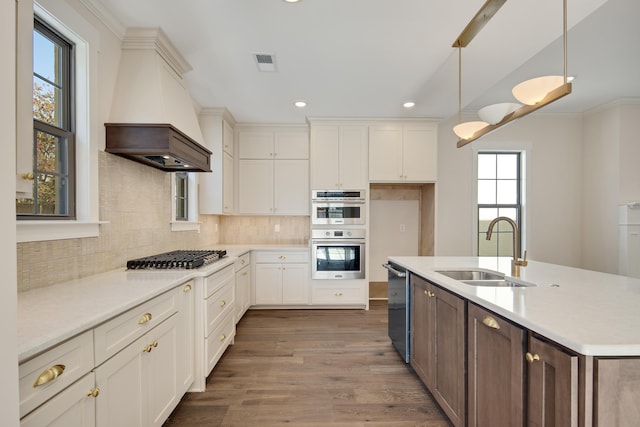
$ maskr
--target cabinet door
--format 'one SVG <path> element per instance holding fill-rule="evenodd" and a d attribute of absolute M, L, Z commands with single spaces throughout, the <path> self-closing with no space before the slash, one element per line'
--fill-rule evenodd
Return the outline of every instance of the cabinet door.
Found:
<path fill-rule="evenodd" d="M 223 120 L 222 139 L 223 151 L 227 153 L 233 157 L 234 155 L 234 147 L 233 130 L 229 123 L 225 120 Z"/>
<path fill-rule="evenodd" d="M 309 264 L 282 264 L 282 304 L 309 304 L 309 283 L 310 277 Z"/>
<path fill-rule="evenodd" d="M 21 420 L 20 427 L 90 427 L 95 426 L 96 417 L 95 410 L 96 398 L 88 394 L 90 390 L 95 390 L 95 382 L 94 373 L 88 374 L 29 414 Z"/>
<path fill-rule="evenodd" d="M 339 178 L 340 188 L 349 189 L 363 189 L 368 187 L 368 172 L 367 127 L 363 126 L 341 126 L 339 133 L 339 151 L 338 155 L 339 169 Z"/>
<path fill-rule="evenodd" d="M 235 322 L 237 323 L 242 317 L 250 305 L 250 269 L 248 265 L 237 272 L 235 278 L 235 288 L 236 292 L 235 299 L 236 306 L 235 307 Z"/>
<path fill-rule="evenodd" d="M 280 215 L 309 215 L 309 207 L 310 203 L 309 194 L 309 183 L 308 160 L 278 160 L 273 163 L 275 168 L 274 175 L 274 193 L 275 199 L 273 213 Z"/>
<path fill-rule="evenodd" d="M 371 127 L 369 135 L 369 177 L 370 181 L 398 181 L 403 179 L 402 166 L 402 143 L 403 133 L 401 127 Z"/>
<path fill-rule="evenodd" d="M 437 133 L 435 129 L 430 128 L 408 127 L 403 130 L 402 173 L 404 180 L 422 182 L 426 181 L 435 182 L 437 177 Z"/>
<path fill-rule="evenodd" d="M 416 276 L 411 275 L 411 317 L 410 321 L 411 339 L 410 351 L 411 365 L 425 385 L 431 389 L 433 373 L 430 364 L 430 360 L 434 352 L 433 348 L 434 340 L 434 320 L 432 317 L 430 290 L 427 289 L 428 285 L 426 281 Z"/>
<path fill-rule="evenodd" d="M 273 213 L 273 192 L 274 188 L 273 175 L 274 162 L 271 160 L 239 160 L 239 204 L 238 209 L 241 214 L 269 214 Z"/>
<path fill-rule="evenodd" d="M 223 213 L 229 214 L 233 212 L 234 197 L 233 176 L 234 165 L 233 158 L 229 153 L 225 152 L 223 154 L 223 175 L 222 198 L 223 204 L 222 209 Z M 214 195 L 208 195 L 210 197 Z"/>
<path fill-rule="evenodd" d="M 593 411 L 595 419 L 593 425 L 597 427 L 613 426 L 620 427 L 637 427 L 640 416 L 638 397 L 640 394 L 640 358 L 596 358 L 594 365 L 594 404 Z"/>
<path fill-rule="evenodd" d="M 505 426 L 515 427 L 522 426 L 524 422 L 523 400 L 524 392 L 524 350 L 524 330 L 514 325 L 494 314 L 473 304 L 469 304 L 468 315 L 468 427 Z"/>
<path fill-rule="evenodd" d="M 307 132 L 274 132 L 274 159 L 309 159 L 309 136 Z"/>
<path fill-rule="evenodd" d="M 274 155 L 274 136 L 273 132 L 267 131 L 263 132 L 255 131 L 238 131 L 239 157 L 241 159 L 273 159 Z"/>
<path fill-rule="evenodd" d="M 339 145 L 339 126 L 313 126 L 311 130 L 311 189 L 330 189 L 339 188 L 339 165 L 338 161 Z"/>
<path fill-rule="evenodd" d="M 194 315 L 195 305 L 195 292 L 193 288 L 193 282 L 189 282 L 182 287 L 182 291 L 179 302 L 180 305 L 178 314 L 179 318 L 178 327 L 181 329 L 178 335 L 177 354 L 177 382 L 179 389 L 179 394 L 181 395 L 187 392 L 194 380 L 195 352 L 195 320 Z"/>
<path fill-rule="evenodd" d="M 528 394 L 527 414 L 529 427 L 578 427 L 578 357 L 564 352 L 563 350 L 552 344 L 540 340 L 530 336 L 529 340 L 527 357 L 528 365 Z"/>
<path fill-rule="evenodd" d="M 282 266 L 279 264 L 267 264 L 257 263 L 255 266 L 255 304 L 266 304 L 282 304 Z"/>

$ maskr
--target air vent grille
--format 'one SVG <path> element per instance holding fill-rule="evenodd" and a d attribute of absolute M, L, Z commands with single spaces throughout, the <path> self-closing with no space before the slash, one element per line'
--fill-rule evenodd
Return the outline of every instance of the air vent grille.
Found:
<path fill-rule="evenodd" d="M 256 62 L 259 71 L 264 72 L 272 72 L 276 71 L 275 60 L 274 55 L 266 53 L 258 53 L 253 55 Z"/>

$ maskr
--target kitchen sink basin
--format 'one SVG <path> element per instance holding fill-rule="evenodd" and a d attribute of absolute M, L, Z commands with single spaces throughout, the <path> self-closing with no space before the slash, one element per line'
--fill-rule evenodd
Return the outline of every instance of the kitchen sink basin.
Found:
<path fill-rule="evenodd" d="M 515 281 L 504 279 L 498 280 L 462 280 L 461 282 L 472 286 L 495 287 L 532 287 L 536 286 L 535 284 L 526 282 Z"/>
<path fill-rule="evenodd" d="M 504 279 L 504 275 L 500 273 L 483 270 L 449 270 L 445 271 L 435 271 L 450 278 L 461 281 L 499 281 Z"/>

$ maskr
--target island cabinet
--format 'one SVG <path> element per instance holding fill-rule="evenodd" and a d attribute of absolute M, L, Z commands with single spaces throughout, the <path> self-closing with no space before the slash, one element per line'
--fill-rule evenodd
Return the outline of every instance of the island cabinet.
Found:
<path fill-rule="evenodd" d="M 241 128 L 238 132 L 238 210 L 240 214 L 279 215 L 309 215 L 309 138 L 307 128 L 299 129 L 271 130 L 267 128 L 262 130 Z"/>
<path fill-rule="evenodd" d="M 311 189 L 365 189 L 368 185 L 367 161 L 368 157 L 368 129 L 366 125 L 344 124 L 316 124 L 312 123 L 310 140 L 311 150 Z"/>
<path fill-rule="evenodd" d="M 369 181 L 374 182 L 435 182 L 437 178 L 437 125 L 433 123 L 390 123 L 371 126 L 369 130 Z"/>
<path fill-rule="evenodd" d="M 412 273 L 410 277 L 411 289 L 411 310 L 413 314 L 411 322 L 411 366 L 431 392 L 433 396 L 455 426 L 465 426 L 465 328 L 465 304 L 464 300 Z"/>
<path fill-rule="evenodd" d="M 485 309 L 472 303 L 468 303 L 467 335 L 468 385 L 467 403 L 468 407 L 468 427 L 508 426 L 513 427 L 523 426 L 525 421 L 524 415 L 525 365 L 524 359 L 525 330 Z"/>
<path fill-rule="evenodd" d="M 254 292 L 256 305 L 307 305 L 309 301 L 309 285 L 310 275 L 308 251 L 254 251 L 255 266 L 255 273 Z"/>

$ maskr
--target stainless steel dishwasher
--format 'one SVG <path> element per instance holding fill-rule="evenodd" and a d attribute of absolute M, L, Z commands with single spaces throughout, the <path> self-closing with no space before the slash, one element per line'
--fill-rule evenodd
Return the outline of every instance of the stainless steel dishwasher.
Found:
<path fill-rule="evenodd" d="M 408 276 L 405 268 L 393 263 L 389 262 L 382 265 L 388 272 L 388 334 L 391 339 L 393 345 L 407 364 L 410 360 L 410 324 L 409 320 L 410 310 L 409 297 L 410 299 Z"/>

